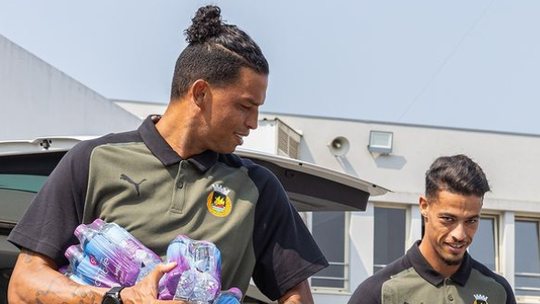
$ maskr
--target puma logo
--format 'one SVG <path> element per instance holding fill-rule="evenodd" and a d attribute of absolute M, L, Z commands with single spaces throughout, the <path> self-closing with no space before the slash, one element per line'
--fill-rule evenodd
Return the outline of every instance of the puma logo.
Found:
<path fill-rule="evenodd" d="M 124 180 L 131 184 L 133 184 L 137 192 L 137 195 L 139 198 L 140 194 L 140 185 L 147 180 L 145 179 L 144 178 L 141 182 L 137 183 L 133 181 L 130 177 L 124 174 L 121 174 L 120 177 L 121 180 Z"/>

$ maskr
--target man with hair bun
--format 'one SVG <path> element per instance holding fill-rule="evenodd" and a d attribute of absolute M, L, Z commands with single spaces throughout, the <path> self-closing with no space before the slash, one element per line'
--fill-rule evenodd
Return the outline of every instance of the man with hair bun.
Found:
<path fill-rule="evenodd" d="M 515 304 L 515 298 L 510 285 L 504 278 L 472 258 L 467 251 L 478 228 L 484 195 L 490 188 L 482 168 L 464 154 L 447 157 L 440 157 L 432 164 L 426 174 L 426 187 L 425 196 L 421 196 L 419 200 L 421 213 L 424 219 L 425 231 L 422 240 L 415 243 L 404 256 L 393 262 L 364 281 L 356 290 L 348 303 L 355 304 L 453 303 L 458 304 L 472 303 L 507 304 Z"/>
<path fill-rule="evenodd" d="M 175 264 L 161 264 L 143 280 L 132 287 L 110 290 L 77 284 L 58 272 L 59 267 L 67 264 L 63 251 L 77 242 L 72 232 L 81 223 L 90 223 L 97 218 L 123 226 L 145 245 L 164 258 L 169 242 L 180 233 L 195 239 L 205 239 L 214 242 L 222 253 L 222 290 L 237 286 L 245 293 L 251 277 L 266 296 L 281 303 L 314 303 L 307 279 L 328 264 L 276 177 L 267 169 L 232 153 L 257 126 L 259 109 L 265 101 L 269 70 L 268 64 L 259 46 L 243 31 L 236 26 L 222 22 L 220 9 L 216 6 L 205 6 L 198 10 L 192 24 L 185 32 L 188 44 L 177 60 L 172 82 L 170 102 L 163 116 L 149 116 L 136 131 L 109 135 L 80 143 L 68 152 L 51 175 L 21 220 L 9 236 L 9 241 L 21 249 L 8 289 L 8 296 L 10 304 L 25 303 L 113 303 L 120 304 L 157 303 L 158 280 L 173 268 Z"/>

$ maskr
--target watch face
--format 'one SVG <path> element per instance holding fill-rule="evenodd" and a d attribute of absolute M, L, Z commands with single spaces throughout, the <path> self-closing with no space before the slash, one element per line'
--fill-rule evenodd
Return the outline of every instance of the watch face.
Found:
<path fill-rule="evenodd" d="M 111 295 L 107 294 L 103 299 L 102 304 L 121 304 L 121 301 L 113 295 Z"/>

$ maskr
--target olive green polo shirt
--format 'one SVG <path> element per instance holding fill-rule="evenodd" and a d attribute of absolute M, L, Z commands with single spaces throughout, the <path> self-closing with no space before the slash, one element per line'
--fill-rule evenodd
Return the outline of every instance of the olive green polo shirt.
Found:
<path fill-rule="evenodd" d="M 418 247 L 420 243 L 419 241 L 403 256 L 364 281 L 356 290 L 348 303 L 353 304 L 434 304 L 516 304 L 512 289 L 506 280 L 472 258 L 466 253 L 459 269 L 452 277 L 446 278 L 432 268 L 422 255 Z"/>

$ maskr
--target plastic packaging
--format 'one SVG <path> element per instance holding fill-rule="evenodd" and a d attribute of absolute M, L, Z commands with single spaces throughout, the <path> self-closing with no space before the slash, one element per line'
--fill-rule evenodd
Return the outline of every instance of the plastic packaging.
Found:
<path fill-rule="evenodd" d="M 65 254 L 71 265 L 62 267 L 58 270 L 80 284 L 102 287 L 125 286 L 132 286 L 163 261 L 156 254 L 143 245 L 124 229 L 115 223 L 107 223 L 99 219 L 88 225 L 79 225 L 74 232 L 82 246 L 73 245 L 69 247 Z M 158 290 L 158 299 L 165 300 L 181 300 L 198 304 L 239 304 L 242 298 L 242 292 L 236 288 L 220 292 L 221 260 L 221 253 L 212 242 L 193 240 L 184 235 L 178 235 L 169 245 L 167 251 L 167 262 L 176 262 L 177 266 L 163 276 L 159 283 Z"/>
<path fill-rule="evenodd" d="M 70 262 L 70 267 L 64 270 L 64 274 L 71 279 L 76 282 L 83 285 L 90 285 L 100 287 L 105 287 L 109 288 L 115 286 L 120 286 L 113 275 L 109 271 L 108 269 L 99 265 L 84 255 L 82 249 L 77 245 L 72 245 L 66 250 L 65 255 Z"/>
<path fill-rule="evenodd" d="M 109 240 L 104 234 L 97 230 L 92 229 L 84 225 L 79 225 L 75 230 L 74 234 L 80 241 L 82 249 L 92 264 L 98 265 L 100 268 L 105 269 L 115 277 L 117 282 L 122 286 L 131 286 L 135 284 L 140 272 L 140 263 L 135 260 L 128 251 Z"/>
<path fill-rule="evenodd" d="M 242 298 L 242 292 L 237 288 L 232 288 L 226 291 L 222 291 L 218 297 L 215 301 L 214 304 L 240 304 L 240 302 Z"/>
<path fill-rule="evenodd" d="M 156 254 L 141 243 L 127 231 L 123 228 L 115 223 L 108 223 L 98 218 L 91 224 L 87 226 L 90 228 L 96 230 L 102 233 L 113 243 L 118 245 L 129 253 L 136 261 L 140 263 L 140 272 L 136 282 L 138 282 L 154 269 L 159 264 L 163 262 L 161 258 Z"/>
<path fill-rule="evenodd" d="M 221 255 L 218 249 L 213 243 L 206 241 L 195 241 L 184 235 L 179 235 L 170 244 L 167 251 L 167 262 L 176 262 L 177 266 L 170 272 L 164 275 L 159 284 L 159 299 L 164 300 L 182 300 L 199 304 L 213 303 L 217 296 L 221 286 L 220 282 L 221 266 Z"/>

